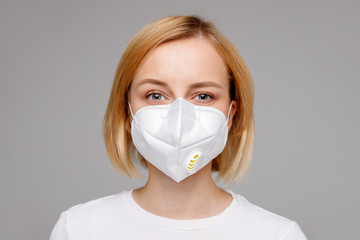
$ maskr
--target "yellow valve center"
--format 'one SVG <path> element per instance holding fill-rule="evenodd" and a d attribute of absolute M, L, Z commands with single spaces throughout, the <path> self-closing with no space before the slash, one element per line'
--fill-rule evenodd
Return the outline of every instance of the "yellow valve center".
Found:
<path fill-rule="evenodd" d="M 200 159 L 201 159 L 202 153 L 198 151 L 196 151 L 189 155 L 187 162 L 186 167 L 189 173 L 191 173 L 195 171 L 196 167 L 197 166 Z"/>

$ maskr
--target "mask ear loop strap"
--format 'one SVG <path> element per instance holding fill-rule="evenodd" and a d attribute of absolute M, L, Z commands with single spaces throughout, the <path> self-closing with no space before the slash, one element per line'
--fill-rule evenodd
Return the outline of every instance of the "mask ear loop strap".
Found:
<path fill-rule="evenodd" d="M 132 111 L 132 109 L 129 101 L 128 103 L 129 109 L 132 117 L 135 122 L 136 120 L 136 119 Z"/>
<path fill-rule="evenodd" d="M 227 120 L 226 122 L 228 122 L 230 114 L 231 114 L 232 106 L 232 101 L 231 101 L 228 113 Z"/>
<path fill-rule="evenodd" d="M 232 107 L 232 100 L 229 107 L 229 110 L 227 116 L 226 122 L 224 123 L 224 127 L 225 125 L 228 126 L 228 122 Z"/>

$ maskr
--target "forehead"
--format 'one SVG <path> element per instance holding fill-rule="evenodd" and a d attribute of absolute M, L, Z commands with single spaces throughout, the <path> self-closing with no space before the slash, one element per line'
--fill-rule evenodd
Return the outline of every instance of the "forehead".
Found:
<path fill-rule="evenodd" d="M 176 40 L 165 43 L 162 44 L 150 51 L 142 61 L 135 74 L 134 82 L 140 80 L 143 78 L 161 78 L 161 80 L 178 80 L 187 81 L 218 80 L 227 81 L 227 68 L 224 61 L 211 41 L 205 38 L 199 38 L 195 38 Z"/>

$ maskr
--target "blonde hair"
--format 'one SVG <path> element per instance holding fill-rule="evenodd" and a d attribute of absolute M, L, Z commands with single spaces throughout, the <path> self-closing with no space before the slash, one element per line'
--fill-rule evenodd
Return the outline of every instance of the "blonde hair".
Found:
<path fill-rule="evenodd" d="M 244 61 L 236 49 L 227 38 L 226 38 L 209 22 L 203 20 L 196 16 L 175 16 L 164 18 L 149 24 L 134 36 L 126 48 L 118 65 L 103 123 L 103 131 L 107 152 L 112 165 L 120 172 L 130 177 L 139 175 L 132 160 L 133 154 L 137 152 L 132 142 L 130 127 L 130 116 L 127 103 L 127 94 L 135 73 L 144 57 L 153 49 L 163 43 L 180 39 L 200 37 L 204 37 L 210 40 L 218 51 L 227 66 L 229 75 L 230 85 L 230 95 L 231 99 L 237 101 L 237 110 L 232 122 L 232 126 L 229 132 L 228 139 L 226 146 L 222 153 L 214 159 L 212 166 L 212 170 L 218 172 L 218 177 L 226 182 L 230 182 L 243 177 L 247 171 L 250 165 L 252 154 L 254 135 L 254 123 L 253 112 L 254 92 L 252 80 L 250 73 Z M 141 163 L 145 163 L 144 159 L 140 158 Z"/>

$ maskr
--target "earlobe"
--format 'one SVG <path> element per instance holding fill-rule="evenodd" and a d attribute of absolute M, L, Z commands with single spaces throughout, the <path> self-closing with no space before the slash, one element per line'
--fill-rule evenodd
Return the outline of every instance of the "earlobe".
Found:
<path fill-rule="evenodd" d="M 235 114 L 237 110 L 237 101 L 233 100 L 232 102 L 231 100 L 231 111 L 229 115 L 228 126 L 229 132 L 230 130 L 232 125 L 232 121 Z"/>

